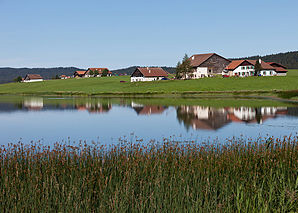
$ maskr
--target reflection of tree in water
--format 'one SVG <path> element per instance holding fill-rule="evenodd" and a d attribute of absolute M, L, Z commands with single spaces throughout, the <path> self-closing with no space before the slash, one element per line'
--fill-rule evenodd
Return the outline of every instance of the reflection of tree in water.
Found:
<path fill-rule="evenodd" d="M 261 108 L 255 108 L 256 116 L 256 120 L 258 124 L 260 124 L 262 120 L 262 117 Z"/>
<path fill-rule="evenodd" d="M 183 123 L 187 130 L 191 127 L 194 129 L 204 129 L 215 130 L 220 128 L 230 122 L 252 123 L 256 123 L 261 124 L 266 120 L 275 118 L 279 116 L 283 116 L 289 113 L 287 107 L 259 107 L 255 108 L 247 107 L 235 107 L 219 108 L 196 106 L 181 106 L 177 108 L 177 118 L 179 123 Z M 291 108 L 290 113 L 298 115 L 298 108 Z"/>
<path fill-rule="evenodd" d="M 189 113 L 184 110 L 182 106 L 179 106 L 177 109 L 177 119 L 179 123 L 179 124 L 183 123 L 187 131 L 188 131 L 191 126 L 192 128 L 192 121 L 197 118 L 196 117 L 193 113 Z"/>
<path fill-rule="evenodd" d="M 293 116 L 298 116 L 298 107 L 288 107 L 288 113 L 286 114 Z"/>

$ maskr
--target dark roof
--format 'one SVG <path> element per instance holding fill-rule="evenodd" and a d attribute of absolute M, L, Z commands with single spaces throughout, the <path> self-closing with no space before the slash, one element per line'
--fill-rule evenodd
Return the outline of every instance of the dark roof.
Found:
<path fill-rule="evenodd" d="M 274 67 L 281 67 L 285 69 L 286 69 L 288 68 L 279 63 L 275 62 L 266 62 L 269 64 Z"/>
<path fill-rule="evenodd" d="M 224 57 L 221 56 L 215 53 L 209 53 L 205 54 L 199 54 L 193 55 L 188 59 L 191 61 L 191 65 L 194 67 L 198 67 L 199 66 L 206 61 L 211 57 L 214 55 L 216 55 L 220 57 L 225 59 Z M 231 61 L 227 59 L 225 60 L 229 61 Z"/>
<path fill-rule="evenodd" d="M 32 79 L 44 79 L 38 74 L 27 74 L 25 78 Z"/>
<path fill-rule="evenodd" d="M 269 64 L 273 67 L 275 68 L 276 72 L 288 72 L 286 69 L 286 67 L 278 63 L 274 62 L 266 62 Z"/>
<path fill-rule="evenodd" d="M 164 77 L 168 76 L 168 73 L 161 68 L 157 67 L 147 67 L 145 68 L 137 68 L 143 75 L 145 77 Z"/>

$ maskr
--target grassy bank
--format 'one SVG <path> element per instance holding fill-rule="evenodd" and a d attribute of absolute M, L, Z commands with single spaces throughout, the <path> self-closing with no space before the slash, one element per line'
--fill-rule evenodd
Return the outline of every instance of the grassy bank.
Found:
<path fill-rule="evenodd" d="M 258 77 L 236 78 L 208 78 L 193 80 L 181 80 L 150 82 L 139 82 L 129 83 L 129 76 L 100 78 L 77 79 L 59 80 L 51 80 L 42 82 L 30 83 L 13 83 L 0 85 L 0 94 L 27 94 L 50 95 L 86 95 L 90 96 L 105 95 L 117 96 L 142 95 L 185 95 L 191 96 L 195 95 L 230 94 L 228 95 L 250 94 L 270 96 L 271 95 L 279 95 L 277 91 L 289 91 L 298 90 L 298 71 L 290 70 L 288 77 Z M 121 83 L 120 81 L 126 81 L 125 83 Z"/>
<path fill-rule="evenodd" d="M 71 212 L 77 211 L 88 212 L 96 211 L 101 212 L 195 212 L 233 212 L 237 211 L 250 212 L 285 212 L 296 211 L 298 207 L 298 142 L 296 137 L 279 139 L 268 138 L 262 143 L 237 139 L 226 145 L 200 145 L 193 143 L 179 144 L 165 140 L 163 144 L 139 145 L 124 144 L 110 148 L 84 145 L 77 147 L 58 144 L 52 148 L 39 145 L 26 145 L 18 144 L 0 148 L 0 194 L 0 212 L 9 211 L 48 211 Z"/>
<path fill-rule="evenodd" d="M 173 98 L 132 98 L 128 97 L 122 98 L 109 98 L 87 97 L 67 97 L 63 98 L 59 97 L 39 96 L 40 97 L 28 96 L 2 95 L 0 98 L 0 103 L 14 104 L 16 106 L 21 106 L 27 101 L 36 101 L 36 99 L 42 102 L 44 106 L 77 106 L 89 104 L 97 104 L 99 103 L 103 105 L 111 104 L 116 105 L 124 105 L 131 106 L 132 103 L 135 103 L 150 106 L 154 105 L 157 106 L 182 106 L 180 105 L 215 107 L 239 107 L 243 106 L 250 107 L 277 107 L 286 106 L 288 107 L 293 106 L 297 106 L 297 102 L 279 101 L 270 99 L 240 98 L 215 98 L 217 97 L 210 98 L 206 98 L 202 97 L 198 98 L 190 97 L 192 98 L 181 98 L 177 97 Z"/>

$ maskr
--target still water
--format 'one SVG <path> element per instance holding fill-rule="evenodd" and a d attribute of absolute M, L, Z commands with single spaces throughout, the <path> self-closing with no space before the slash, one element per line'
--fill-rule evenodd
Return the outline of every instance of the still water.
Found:
<path fill-rule="evenodd" d="M 133 141 L 160 141 L 164 138 L 171 138 L 178 141 L 211 141 L 216 140 L 220 142 L 233 137 L 255 138 L 271 136 L 280 137 L 291 134 L 297 137 L 298 127 L 298 106 L 293 104 L 287 104 L 279 102 L 266 102 L 250 100 L 222 100 L 178 99 L 173 105 L 173 99 L 119 99 L 77 98 L 20 97 L 0 96 L 0 144 L 16 143 L 20 141 L 26 143 L 41 141 L 42 143 L 51 145 L 56 142 L 73 142 L 86 141 L 87 143 L 98 142 L 102 144 L 117 144 L 120 138 Z"/>

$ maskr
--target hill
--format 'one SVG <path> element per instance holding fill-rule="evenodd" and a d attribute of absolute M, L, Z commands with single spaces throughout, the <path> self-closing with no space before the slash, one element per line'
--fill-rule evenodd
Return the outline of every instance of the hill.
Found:
<path fill-rule="evenodd" d="M 45 79 L 50 79 L 56 76 L 57 75 L 63 75 L 61 74 L 68 75 L 73 75 L 74 72 L 78 70 L 85 70 L 75 67 L 67 67 L 47 68 L 12 68 L 6 67 L 8 68 L 0 68 L 0 84 L 2 83 L 6 83 L 13 82 L 13 79 L 17 78 L 18 76 L 25 77 L 27 73 L 28 74 L 39 74 Z M 117 75 L 121 74 L 125 74 L 130 75 L 135 70 L 137 66 L 133 66 L 131 67 L 121 69 L 113 70 L 111 71 Z M 164 69 L 170 73 L 175 73 L 175 68 L 169 67 L 163 67 Z"/>
<path fill-rule="evenodd" d="M 298 51 L 292 51 L 294 52 L 290 52 L 274 54 L 262 56 L 253 56 L 241 58 L 233 58 L 236 59 L 248 59 L 255 60 L 260 58 L 264 61 L 269 62 L 275 62 L 280 63 L 285 66 L 289 69 L 294 69 L 298 68 Z"/>
<path fill-rule="evenodd" d="M 65 75 L 72 75 L 77 70 L 84 70 L 76 67 L 67 67 L 45 68 L 12 68 L 6 67 L 8 68 L 0 68 L 0 83 L 8 83 L 14 81 L 12 80 L 19 76 L 25 77 L 26 74 L 39 74 L 46 79 L 50 79 L 55 76 L 64 74 Z M 294 51 L 292 52 L 280 53 L 276 54 L 261 56 L 252 56 L 244 58 L 233 58 L 236 59 L 256 59 L 260 58 L 265 61 L 269 62 L 272 61 L 280 63 L 287 67 L 287 68 L 292 69 L 298 68 L 298 51 Z M 131 75 L 137 66 L 131 66 L 131 67 L 120 69 L 110 70 L 117 75 L 122 75 L 124 74 Z M 175 67 L 168 67 L 162 66 L 163 69 L 170 73 L 175 73 Z"/>
<path fill-rule="evenodd" d="M 0 68 L 0 83 L 5 83 L 12 82 L 15 78 L 19 76 L 24 77 L 28 74 L 39 74 L 45 79 L 50 79 L 55 76 L 64 74 L 65 75 L 73 75 L 73 73 L 77 70 L 83 70 L 75 67 L 66 67 L 46 68 L 12 68 L 6 67 L 8 68 Z"/>

